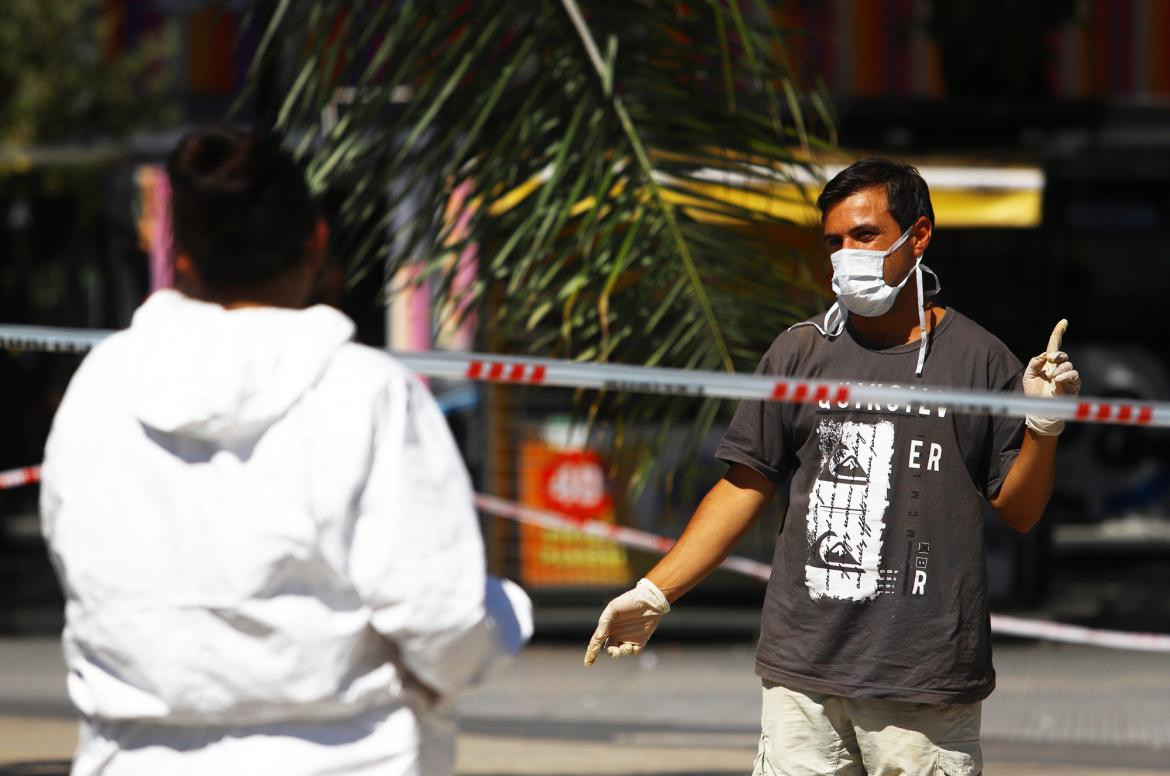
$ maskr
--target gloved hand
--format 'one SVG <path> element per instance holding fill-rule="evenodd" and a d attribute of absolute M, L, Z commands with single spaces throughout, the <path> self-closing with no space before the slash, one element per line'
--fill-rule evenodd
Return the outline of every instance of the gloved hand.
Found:
<path fill-rule="evenodd" d="M 1053 329 L 1046 351 L 1030 360 L 1024 372 L 1023 385 L 1025 396 L 1047 398 L 1063 396 L 1074 396 L 1079 394 L 1081 383 L 1079 375 L 1065 352 L 1060 350 L 1061 339 L 1069 323 L 1062 319 Z M 1062 419 L 1030 415 L 1026 419 L 1026 425 L 1039 435 L 1058 435 L 1063 431 L 1065 423 Z"/>
<path fill-rule="evenodd" d="M 659 623 L 662 616 L 670 611 L 670 605 L 662 591 L 650 580 L 642 578 L 635 587 L 612 600 L 604 610 L 588 646 L 584 660 L 586 666 L 592 665 L 601 649 L 605 647 L 613 658 L 640 653 Z"/>

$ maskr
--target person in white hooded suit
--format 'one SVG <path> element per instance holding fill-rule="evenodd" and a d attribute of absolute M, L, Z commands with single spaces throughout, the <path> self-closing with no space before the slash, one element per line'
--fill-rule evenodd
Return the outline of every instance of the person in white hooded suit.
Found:
<path fill-rule="evenodd" d="M 352 343 L 353 322 L 330 307 L 304 307 L 324 257 L 326 237 L 296 163 L 274 138 L 209 127 L 183 138 L 167 162 L 174 190 L 175 267 L 184 289 L 155 292 L 135 314 L 130 328 L 103 341 L 82 363 L 60 406 L 46 447 L 42 489 L 43 529 L 66 596 L 65 650 L 70 694 L 84 720 L 73 771 L 78 776 L 156 774 L 451 774 L 454 764 L 453 697 L 521 647 L 531 633 L 531 605 L 518 586 L 487 576 L 469 479 L 443 417 L 425 387 L 388 354 Z"/>

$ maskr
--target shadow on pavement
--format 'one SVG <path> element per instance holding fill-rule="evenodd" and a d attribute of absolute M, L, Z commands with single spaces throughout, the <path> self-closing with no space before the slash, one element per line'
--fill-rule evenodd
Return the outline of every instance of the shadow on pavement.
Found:
<path fill-rule="evenodd" d="M 71 766 L 71 761 L 65 760 L 54 760 L 50 761 L 35 761 L 0 764 L 0 776 L 68 776 Z"/>

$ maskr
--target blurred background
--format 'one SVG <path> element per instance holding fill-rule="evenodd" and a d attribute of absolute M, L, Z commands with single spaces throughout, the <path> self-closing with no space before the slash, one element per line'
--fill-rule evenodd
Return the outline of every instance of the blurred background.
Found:
<path fill-rule="evenodd" d="M 356 319 L 361 341 L 400 350 L 471 350 L 748 372 L 781 328 L 828 307 L 829 261 L 819 248 L 813 199 L 825 179 L 857 157 L 890 156 L 916 164 L 932 189 L 938 228 L 926 261 L 942 278 L 941 300 L 973 317 L 1025 359 L 1040 347 L 1056 319 L 1071 320 L 1066 343 L 1092 396 L 1170 400 L 1170 360 L 1158 314 L 1170 292 L 1170 7 L 1161 0 L 832 0 L 386 2 L 139 0 L 5 0 L 0 6 L 0 323 L 120 329 L 149 292 L 171 284 L 165 155 L 184 131 L 213 120 L 280 130 L 297 151 L 332 229 L 332 259 L 318 296 Z M 723 466 L 710 458 L 733 403 L 433 382 L 480 491 L 525 504 L 675 537 Z M 987 544 L 994 610 L 1121 630 L 1170 631 L 1170 434 L 1151 429 L 1071 425 L 1061 443 L 1056 493 L 1039 528 L 1019 536 L 988 515 Z M 524 585 L 537 600 L 538 647 L 521 677 L 555 676 L 560 638 L 572 660 L 604 601 L 648 570 L 655 558 L 641 551 L 484 515 L 490 566 Z M 0 490 L 0 635 L 12 637 L 0 673 L 33 664 L 62 625 L 62 602 L 40 538 L 35 484 Z M 1151 768 L 1170 751 L 1169 705 L 1107 707 L 1083 719 L 1057 700 L 1047 712 L 1022 695 L 988 723 L 1007 742 L 1022 727 L 1049 731 L 1031 743 L 1097 745 L 1081 762 Z M 689 649 L 745 675 L 748 732 L 753 706 L 750 654 L 763 594 L 761 583 L 720 570 L 665 620 L 658 638 L 666 664 L 694 673 Z M 0 471 L 38 463 L 55 407 L 81 357 L 0 349 Z M 1044 664 L 1070 667 L 1051 681 L 1089 704 L 1102 688 L 1067 688 L 1060 677 L 1105 671 L 1105 693 L 1155 687 L 1170 665 L 1147 657 L 1007 643 L 1007 671 L 1025 684 Z M 48 680 L 10 695 L 13 715 L 64 708 Z M 744 540 L 737 553 L 768 563 L 781 503 Z M 497 719 L 515 698 L 502 693 L 479 700 L 480 720 Z M 628 704 L 644 718 L 655 683 Z M 714 750 L 746 746 L 737 727 Z M 483 736 L 519 736 L 508 728 L 481 727 Z"/>

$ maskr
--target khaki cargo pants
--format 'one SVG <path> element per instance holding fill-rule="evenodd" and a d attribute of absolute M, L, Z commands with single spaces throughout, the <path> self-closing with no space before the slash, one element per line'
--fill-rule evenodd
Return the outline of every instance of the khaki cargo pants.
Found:
<path fill-rule="evenodd" d="M 753 776 L 980 776 L 983 762 L 980 747 L 981 704 L 934 704 L 868 699 L 852 699 L 823 694 L 798 692 L 765 681 L 763 690 L 762 731 Z"/>

